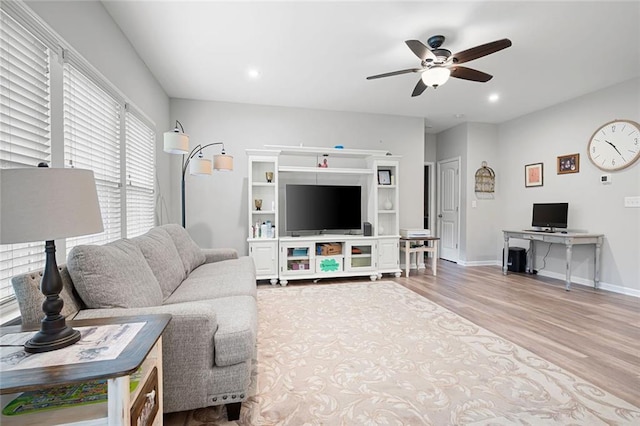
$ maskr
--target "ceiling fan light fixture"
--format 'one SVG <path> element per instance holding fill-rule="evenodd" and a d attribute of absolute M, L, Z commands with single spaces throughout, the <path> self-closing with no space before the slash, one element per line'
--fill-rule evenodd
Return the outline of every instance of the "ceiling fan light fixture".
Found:
<path fill-rule="evenodd" d="M 423 72 L 421 78 L 425 85 L 435 88 L 444 84 L 448 81 L 451 72 L 448 68 L 444 67 L 433 67 Z"/>

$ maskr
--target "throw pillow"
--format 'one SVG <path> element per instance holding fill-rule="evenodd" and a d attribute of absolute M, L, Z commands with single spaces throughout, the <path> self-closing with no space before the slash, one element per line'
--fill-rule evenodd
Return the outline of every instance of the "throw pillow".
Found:
<path fill-rule="evenodd" d="M 67 262 L 67 268 L 78 293 L 88 308 L 132 308 L 162 305 L 163 296 L 160 286 L 139 248 L 127 239 L 121 239 L 105 245 L 82 245 L 72 248 L 69 254 Z"/>
<path fill-rule="evenodd" d="M 163 297 L 165 299 L 170 296 L 186 277 L 182 260 L 170 235 L 162 228 L 156 227 L 144 234 L 130 240 L 140 249 L 162 289 Z"/>
<path fill-rule="evenodd" d="M 203 252 L 191 238 L 187 231 L 179 225 L 175 224 L 162 225 L 161 228 L 167 231 L 173 240 L 184 265 L 185 275 L 189 275 L 192 270 L 205 263 L 205 256 Z"/>

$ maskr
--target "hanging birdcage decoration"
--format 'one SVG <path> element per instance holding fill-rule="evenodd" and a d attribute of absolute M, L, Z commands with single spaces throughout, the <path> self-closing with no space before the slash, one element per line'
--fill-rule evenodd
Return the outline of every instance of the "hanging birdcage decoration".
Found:
<path fill-rule="evenodd" d="M 482 163 L 482 167 L 476 171 L 475 176 L 475 192 L 485 194 L 491 194 L 495 192 L 495 173 L 491 168 L 487 166 L 487 162 L 483 161 Z"/>

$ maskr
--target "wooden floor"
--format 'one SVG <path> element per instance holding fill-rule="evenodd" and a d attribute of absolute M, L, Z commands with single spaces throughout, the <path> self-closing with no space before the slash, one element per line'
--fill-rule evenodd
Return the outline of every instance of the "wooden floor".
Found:
<path fill-rule="evenodd" d="M 574 284 L 568 293 L 564 288 L 564 281 L 537 276 L 511 273 L 504 277 L 499 266 L 465 267 L 446 261 L 438 261 L 438 277 L 432 276 L 430 269 L 411 272 L 409 277 L 394 278 L 385 275 L 382 279 L 394 281 L 424 296 L 440 305 L 497 334 L 640 408 L 640 299 Z M 368 277 L 348 280 L 321 280 L 320 283 L 337 283 L 359 281 L 368 281 Z M 313 281 L 292 281 L 288 285 L 306 285 Z"/>
<path fill-rule="evenodd" d="M 438 277 L 432 276 L 430 269 L 411 272 L 410 276 L 390 279 L 485 328 L 533 352 L 551 362 L 635 405 L 640 407 L 640 299 L 574 284 L 569 292 L 565 291 L 563 281 L 538 276 L 512 273 L 504 277 L 499 266 L 465 267 L 446 261 L 438 261 Z"/>

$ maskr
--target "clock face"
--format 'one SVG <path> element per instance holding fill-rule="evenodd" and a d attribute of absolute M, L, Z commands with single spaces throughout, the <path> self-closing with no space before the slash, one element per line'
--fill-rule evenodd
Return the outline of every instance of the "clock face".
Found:
<path fill-rule="evenodd" d="M 635 163 L 640 157 L 640 125 L 634 121 L 626 120 L 615 120 L 601 126 L 593 135 L 589 141 L 588 150 L 589 159 L 599 168 L 608 171 L 613 171 L 623 169 Z"/>

